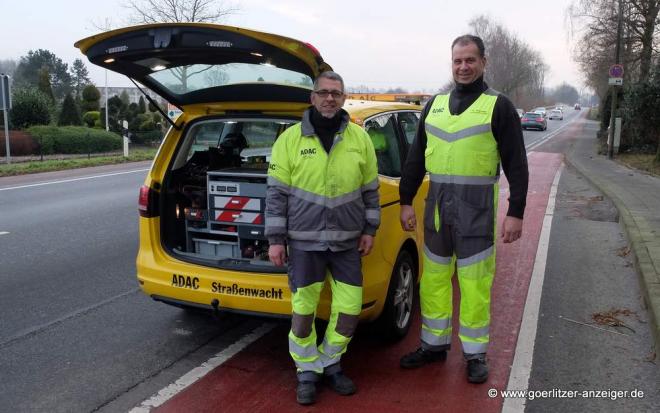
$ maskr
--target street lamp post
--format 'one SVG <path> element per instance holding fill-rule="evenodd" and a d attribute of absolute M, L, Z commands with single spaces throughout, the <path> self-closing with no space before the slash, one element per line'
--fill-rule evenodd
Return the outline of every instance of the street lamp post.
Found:
<path fill-rule="evenodd" d="M 614 154 L 615 114 L 617 106 L 618 90 L 619 86 L 614 85 L 611 90 L 612 96 L 612 102 L 610 116 L 610 120 L 608 142 L 608 147 L 607 158 L 612 159 Z M 623 9 L 623 4 L 622 0 L 618 0 L 619 7 L 617 29 L 617 39 L 615 53 L 615 62 L 618 66 L 620 62 L 620 52 L 622 37 Z"/>
<path fill-rule="evenodd" d="M 108 114 L 109 109 L 108 106 L 108 71 L 109 70 L 105 69 L 105 127 L 106 131 L 109 131 Z"/>

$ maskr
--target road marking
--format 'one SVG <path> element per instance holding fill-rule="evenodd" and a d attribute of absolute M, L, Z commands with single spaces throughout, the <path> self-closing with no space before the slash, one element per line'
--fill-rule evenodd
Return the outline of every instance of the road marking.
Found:
<path fill-rule="evenodd" d="M 4 231 L 0 231 L 0 235 L 5 235 L 10 234 L 10 232 Z"/>
<path fill-rule="evenodd" d="M 506 390 L 527 390 L 529 384 L 538 319 L 542 289 L 545 273 L 551 228 L 555 205 L 558 184 L 563 168 L 562 163 L 555 175 L 550 192 L 538 246 L 524 310 L 513 362 Z M 524 411 L 526 398 L 507 398 L 503 400 L 502 413 L 517 412 Z"/>
<path fill-rule="evenodd" d="M 129 413 L 145 413 L 150 412 L 152 408 L 158 407 L 203 377 L 214 369 L 222 364 L 249 345 L 263 336 L 273 329 L 277 325 L 274 323 L 265 323 L 258 327 L 250 333 L 226 348 L 199 366 L 193 369 L 181 377 L 173 383 L 164 388 L 147 400 L 143 401 L 140 405 L 130 410 Z"/>
<path fill-rule="evenodd" d="M 0 188 L 0 191 L 4 191 L 18 189 L 56 184 L 85 180 L 101 178 L 119 175 L 141 172 L 147 171 L 150 169 L 146 168 L 147 169 L 141 169 L 121 172 L 104 174 L 77 178 L 74 178 L 56 181 L 52 181 L 33 184 L 24 185 L 4 188 Z"/>
<path fill-rule="evenodd" d="M 561 131 L 568 126 L 574 121 L 574 119 L 570 122 L 566 123 L 559 128 L 549 133 L 543 138 L 537 141 L 535 141 L 526 146 L 526 149 L 530 150 L 535 148 L 541 145 L 550 139 L 555 136 Z"/>

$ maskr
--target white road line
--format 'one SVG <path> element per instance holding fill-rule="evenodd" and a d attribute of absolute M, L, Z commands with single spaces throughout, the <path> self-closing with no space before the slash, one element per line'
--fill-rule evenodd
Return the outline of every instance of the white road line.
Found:
<path fill-rule="evenodd" d="M 4 231 L 0 231 L 0 235 L 5 235 L 10 234 L 10 232 Z"/>
<path fill-rule="evenodd" d="M 556 173 L 551 188 L 542 228 L 527 296 L 513 362 L 506 390 L 524 390 L 528 389 L 533 357 L 541 296 L 545 273 L 551 228 L 555 205 L 558 184 L 563 168 L 563 164 Z M 523 412 L 525 407 L 526 398 L 506 398 L 503 402 L 502 413 Z"/>
<path fill-rule="evenodd" d="M 146 168 L 147 169 L 141 169 L 121 172 L 104 174 L 77 178 L 74 178 L 56 181 L 52 181 L 33 184 L 24 185 L 4 188 L 0 188 L 0 191 L 4 191 L 18 189 L 56 184 L 85 180 L 101 178 L 119 175 L 141 172 L 147 171 L 150 169 Z"/>
<path fill-rule="evenodd" d="M 150 412 L 152 408 L 158 407 L 192 384 L 203 377 L 214 369 L 222 364 L 249 345 L 263 336 L 273 329 L 277 325 L 274 323 L 265 323 L 258 327 L 252 332 L 226 348 L 199 366 L 193 369 L 168 386 L 164 388 L 147 400 L 143 401 L 140 405 L 130 410 L 129 413 L 145 413 Z"/>
<path fill-rule="evenodd" d="M 549 133 L 543 138 L 537 141 L 533 142 L 528 145 L 526 145 L 526 149 L 530 150 L 535 148 L 541 145 L 547 141 L 548 140 L 555 136 L 562 130 L 571 124 L 575 119 L 574 119 L 570 122 L 566 123 L 559 128 Z"/>

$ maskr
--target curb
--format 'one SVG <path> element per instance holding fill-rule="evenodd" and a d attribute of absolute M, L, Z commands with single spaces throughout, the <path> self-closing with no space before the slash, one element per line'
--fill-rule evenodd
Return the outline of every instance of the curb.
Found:
<path fill-rule="evenodd" d="M 660 350 L 660 276 L 654 266 L 647 244 L 644 240 L 640 227 L 624 203 L 618 196 L 614 189 L 610 187 L 599 178 L 590 173 L 581 165 L 573 160 L 572 154 L 567 154 L 564 159 L 593 185 L 599 189 L 604 195 L 611 199 L 618 211 L 623 223 L 635 260 L 635 265 L 640 281 L 640 286 L 644 293 L 644 298 L 651 318 L 650 324 L 655 341 L 655 350 L 657 355 Z M 656 247 L 660 251 L 660 246 Z"/>

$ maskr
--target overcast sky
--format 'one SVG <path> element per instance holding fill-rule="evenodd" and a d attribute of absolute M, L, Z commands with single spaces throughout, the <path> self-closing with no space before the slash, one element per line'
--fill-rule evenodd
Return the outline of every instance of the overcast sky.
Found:
<path fill-rule="evenodd" d="M 536 3 L 508 0 L 472 0 L 466 1 L 424 0 L 336 1 L 284 0 L 235 0 L 241 11 L 225 20 L 226 24 L 279 34 L 308 42 L 318 48 L 326 61 L 343 76 L 348 86 L 366 85 L 373 88 L 402 87 L 410 91 L 438 89 L 450 79 L 450 45 L 454 38 L 469 31 L 468 22 L 477 15 L 485 14 L 504 26 L 541 54 L 550 69 L 546 76 L 546 86 L 553 87 L 566 82 L 581 90 L 582 80 L 572 57 L 572 44 L 565 20 L 566 9 L 574 0 L 558 0 Z M 88 0 L 34 1 L 0 0 L 0 59 L 18 59 L 30 50 L 48 49 L 69 65 L 82 54 L 72 45 L 75 41 L 99 32 L 94 26 L 109 19 L 115 28 L 124 26 L 130 11 L 120 6 L 126 2 L 119 0 L 92 1 Z M 104 72 L 83 58 L 97 87 L 105 85 Z M 110 74 L 107 86 L 127 86 L 132 84 L 120 76 Z"/>

